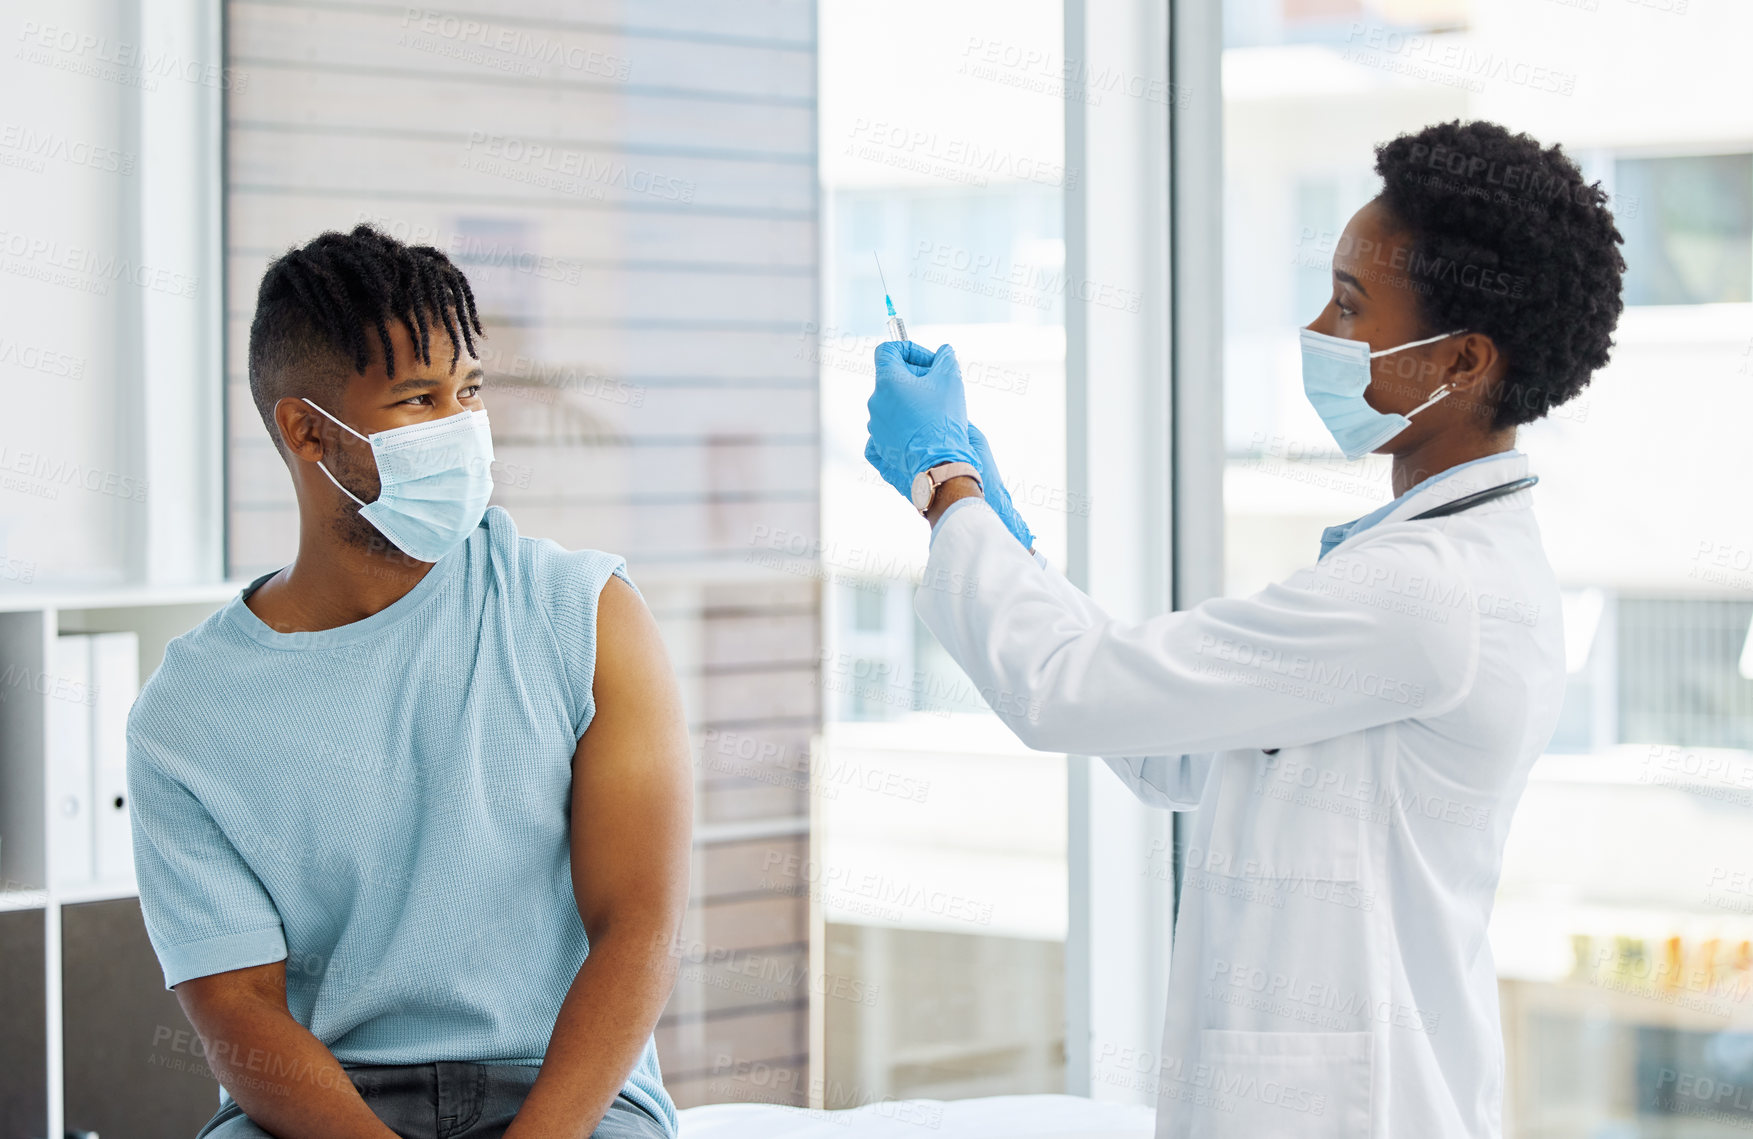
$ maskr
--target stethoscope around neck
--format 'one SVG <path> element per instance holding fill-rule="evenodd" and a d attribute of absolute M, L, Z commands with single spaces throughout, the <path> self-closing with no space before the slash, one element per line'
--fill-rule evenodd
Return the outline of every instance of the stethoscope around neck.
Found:
<path fill-rule="evenodd" d="M 1538 476 L 1530 475 L 1500 485 L 1475 492 L 1410 516 L 1407 520 L 1414 520 L 1446 516 L 1454 514 L 1533 486 L 1539 481 Z M 1261 749 L 1265 755 L 1276 755 L 1280 748 Z"/>
<path fill-rule="evenodd" d="M 1538 476 L 1529 475 L 1498 486 L 1475 492 L 1410 516 L 1407 520 L 1415 520 L 1445 516 L 1460 512 L 1532 486 L 1539 481 Z"/>

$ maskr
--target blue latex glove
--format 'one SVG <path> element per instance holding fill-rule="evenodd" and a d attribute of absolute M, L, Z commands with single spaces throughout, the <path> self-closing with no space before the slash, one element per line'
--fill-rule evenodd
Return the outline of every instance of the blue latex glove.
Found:
<path fill-rule="evenodd" d="M 868 438 L 864 454 L 869 463 L 876 469 L 883 479 L 911 502 L 910 491 L 911 478 L 901 473 L 899 462 L 879 449 L 875 437 Z"/>
<path fill-rule="evenodd" d="M 976 465 L 980 472 L 984 499 L 1025 549 L 1032 552 L 1034 536 L 1015 509 L 1007 489 L 1001 479 L 995 460 L 985 436 L 977 427 L 968 423 L 968 435 L 977 457 Z"/>
<path fill-rule="evenodd" d="M 977 456 L 969 439 L 964 391 L 959 366 L 952 348 L 946 344 L 933 353 L 912 342 L 886 341 L 875 348 L 875 387 L 867 405 L 870 415 L 866 456 L 890 485 L 907 497 L 916 474 L 940 463 L 959 461 L 978 466 Z"/>

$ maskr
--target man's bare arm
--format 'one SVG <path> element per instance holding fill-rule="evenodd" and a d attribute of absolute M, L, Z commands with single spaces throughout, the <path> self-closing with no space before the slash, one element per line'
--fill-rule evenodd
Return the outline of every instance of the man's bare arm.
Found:
<path fill-rule="evenodd" d="M 584 1139 L 593 1132 L 629 1076 L 671 992 L 677 963 L 669 948 L 686 906 L 691 845 L 692 764 L 680 692 L 653 618 L 633 588 L 611 576 L 599 598 L 593 720 L 578 744 L 573 763 L 571 819 L 571 870 L 579 911 L 589 939 L 589 953 L 563 1003 L 538 1076 L 505 1139 Z"/>
<path fill-rule="evenodd" d="M 332 1052 L 290 1014 L 285 995 L 284 960 L 185 980 L 173 988 L 185 1014 L 201 1038 L 210 1067 L 248 1118 L 279 1139 L 394 1139 L 395 1135 L 369 1108 Z"/>

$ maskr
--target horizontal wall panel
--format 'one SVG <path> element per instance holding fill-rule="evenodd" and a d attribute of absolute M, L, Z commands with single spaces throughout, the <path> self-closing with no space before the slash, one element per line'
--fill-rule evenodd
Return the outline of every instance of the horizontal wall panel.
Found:
<path fill-rule="evenodd" d="M 733 216 L 798 215 L 812 210 L 816 188 L 813 168 L 808 165 L 688 154 L 632 155 L 583 144 L 551 152 L 506 135 L 512 142 L 475 142 L 468 133 L 433 132 L 433 137 L 407 138 L 385 133 L 319 131 L 269 131 L 235 127 L 229 139 L 233 175 L 237 182 L 307 191 L 346 191 L 510 206 L 562 196 L 595 213 L 631 209 L 665 214 L 714 213 Z"/>
<path fill-rule="evenodd" d="M 737 842 L 714 843 L 697 850 L 691 878 L 691 895 L 695 900 L 721 896 L 747 897 L 788 893 L 795 894 L 801 881 L 801 865 L 809 857 L 807 836 L 786 836 Z"/>
<path fill-rule="evenodd" d="M 720 504 L 700 503 L 633 507 L 624 505 L 513 505 L 520 533 L 549 537 L 568 549 L 593 548 L 624 554 L 631 549 L 641 551 L 635 564 L 686 563 L 724 557 L 742 559 L 749 535 L 757 525 L 813 534 L 818 513 L 815 501 L 758 504 Z M 239 573 L 246 565 L 272 569 L 289 563 L 297 550 L 297 517 L 295 505 L 235 504 L 231 523 L 233 541 L 260 556 L 235 562 Z M 814 687 L 806 691 L 762 694 L 751 690 L 735 716 L 714 714 L 716 718 L 741 720 L 779 715 L 799 715 L 816 704 Z M 797 688 L 798 678 L 773 678 Z M 751 678 L 744 687 L 759 689 L 761 682 Z"/>
<path fill-rule="evenodd" d="M 617 378 L 609 384 L 579 376 L 578 389 L 593 387 L 604 394 L 601 398 L 566 390 L 554 391 L 550 402 L 541 388 L 526 388 L 537 395 L 522 399 L 505 393 L 488 405 L 495 436 L 504 446 L 571 443 L 580 446 L 596 446 L 606 439 L 717 440 L 811 438 L 816 425 L 815 392 L 765 386 L 706 388 L 645 385 Z M 268 439 L 259 415 L 253 429 L 247 422 L 235 424 L 247 438 L 255 438 L 258 430 Z"/>
<path fill-rule="evenodd" d="M 542 345 L 531 355 L 561 365 L 589 362 L 609 374 L 637 381 L 673 376 L 692 377 L 715 375 L 727 381 L 817 378 L 817 367 L 812 352 L 814 339 L 813 324 L 778 321 L 767 327 L 725 326 L 704 314 L 679 311 L 666 323 L 628 323 L 616 330 L 561 327 L 543 329 Z M 814 386 L 797 397 L 814 405 Z"/>
<path fill-rule="evenodd" d="M 256 59 L 321 64 L 328 68 L 437 75 L 461 82 L 472 78 L 515 79 L 528 85 L 534 94 L 553 87 L 579 86 L 612 90 L 682 89 L 705 96 L 811 100 L 815 89 L 815 52 L 748 41 L 628 33 L 613 25 L 570 25 L 506 18 L 506 9 L 484 18 L 475 33 L 440 19 L 429 32 L 423 19 L 409 17 L 410 6 L 345 5 L 300 7 L 233 0 L 231 50 L 237 67 L 247 72 Z"/>
<path fill-rule="evenodd" d="M 693 953 L 708 951 L 714 952 L 765 951 L 808 943 L 807 919 L 804 910 L 793 898 L 776 895 L 692 904 L 685 918 L 680 936 Z"/>
<path fill-rule="evenodd" d="M 624 0 L 520 0 L 510 18 L 503 0 L 449 0 L 441 10 L 448 14 L 529 25 L 612 25 L 624 27 L 628 34 L 668 34 L 695 38 L 703 42 L 769 40 L 800 50 L 814 51 L 814 0 L 741 0 L 733 5 L 720 0 L 642 0 L 631 10 Z M 350 0 L 281 0 L 295 6 L 325 7 Z"/>
<path fill-rule="evenodd" d="M 777 1003 L 791 1005 L 809 998 L 808 947 L 799 946 L 762 953 L 742 954 L 727 960 L 700 961 L 686 960 L 679 965 L 676 986 L 664 1013 L 676 1024 L 688 1019 L 723 1018 L 769 1007 Z"/>
<path fill-rule="evenodd" d="M 724 1057 L 724 1070 L 716 1075 L 710 1068 L 706 1073 L 680 1075 L 671 1079 L 666 1068 L 666 1086 L 679 1108 L 726 1102 L 749 1102 L 774 1103 L 798 1107 L 809 1107 L 809 1073 L 807 1055 L 800 1053 L 795 1056 L 765 1060 L 757 1063 Z"/>
<path fill-rule="evenodd" d="M 818 643 L 819 621 L 814 613 L 805 612 L 781 616 L 757 615 L 709 620 L 705 629 L 704 663 L 708 666 L 745 666 L 778 660 L 797 659 L 799 646 L 809 646 Z"/>
<path fill-rule="evenodd" d="M 554 89 L 533 106 L 523 83 L 470 83 L 463 99 L 453 78 L 309 71 L 299 64 L 253 64 L 248 82 L 267 114 L 238 125 L 251 131 L 274 125 L 356 127 L 359 105 L 370 104 L 374 128 L 422 135 L 435 129 L 434 107 L 446 108 L 439 125 L 464 135 L 504 135 L 507 123 L 515 123 L 518 139 L 549 143 L 556 151 L 592 142 L 621 148 L 624 153 L 656 153 L 697 150 L 795 162 L 813 171 L 817 143 L 813 107 L 790 102 L 712 100 L 666 92 L 631 92 L 612 103 L 590 89 Z"/>
<path fill-rule="evenodd" d="M 520 204 L 515 211 L 455 205 L 406 195 L 390 200 L 340 188 L 311 195 L 285 187 L 259 187 L 230 195 L 233 234 L 248 234 L 253 244 L 232 243 L 232 256 L 253 255 L 260 260 L 257 268 L 242 267 L 229 278 L 229 311 L 252 313 L 262 270 L 271 259 L 326 230 L 346 231 L 367 221 L 407 243 L 432 245 L 450 254 L 519 267 L 534 281 L 567 285 L 586 265 L 684 267 L 735 272 L 767 267 L 815 275 L 815 228 L 813 218 L 738 218 L 734 226 L 718 215 L 681 212 L 659 215 L 600 210 L 582 211 L 572 204 L 548 201 Z M 520 239 L 493 243 L 458 224 L 471 218 L 514 218 L 523 227 Z"/>
<path fill-rule="evenodd" d="M 604 264 L 588 267 L 577 265 L 566 268 L 566 279 L 539 291 L 541 307 L 516 313 L 517 323 L 527 326 L 582 324 L 597 326 L 613 321 L 667 320 L 678 310 L 708 315 L 716 322 L 743 322 L 763 326 L 782 322 L 812 301 L 815 283 L 811 276 L 754 271 L 742 272 L 703 268 Z M 483 281 L 487 289 L 500 284 L 502 295 L 515 295 L 515 289 L 503 285 L 518 285 L 523 274 L 510 259 L 504 266 L 468 268 L 479 308 L 484 285 L 476 284 L 476 278 L 505 277 L 507 282 Z M 258 288 L 271 257 L 246 255 L 234 259 L 230 270 L 237 280 L 255 280 Z M 234 322 L 242 324 L 247 345 L 247 322 L 254 314 L 255 296 L 253 291 L 231 314 Z M 490 333 L 479 352 L 491 342 L 493 325 L 507 317 L 487 309 L 482 315 Z"/>
<path fill-rule="evenodd" d="M 693 746 L 702 785 L 740 786 L 752 781 L 763 781 L 777 787 L 808 790 L 809 748 L 810 733 L 784 724 L 752 725 L 707 720 Z"/>
<path fill-rule="evenodd" d="M 696 791 L 697 817 L 703 823 L 727 823 L 808 814 L 807 776 L 800 773 L 780 772 L 772 775 L 772 783 L 749 779 L 704 783 Z"/>
<path fill-rule="evenodd" d="M 636 436 L 569 448 L 558 445 L 506 441 L 495 452 L 505 464 L 506 495 L 525 490 L 538 499 L 565 487 L 581 498 L 609 491 L 633 501 L 690 498 L 718 501 L 733 497 L 788 499 L 797 497 L 797 470 L 815 465 L 819 458 L 817 445 L 798 436 L 784 437 L 755 433 L 734 438 L 646 439 Z M 515 423 L 504 410 L 514 397 L 489 392 L 486 398 L 495 426 L 503 419 Z M 637 482 L 628 467 L 637 462 Z M 753 547 L 756 538 L 751 534 L 745 543 Z"/>
<path fill-rule="evenodd" d="M 738 723 L 748 721 L 810 717 L 819 713 L 821 694 L 815 682 L 817 665 L 813 660 L 802 664 L 756 671 L 715 674 L 715 682 L 708 690 L 709 705 L 701 711 L 707 722 Z"/>
<path fill-rule="evenodd" d="M 534 445 L 502 441 L 496 443 L 496 480 L 501 501 L 541 500 L 566 490 L 577 500 L 615 498 L 638 502 L 693 500 L 707 502 L 736 498 L 784 501 L 797 497 L 796 469 L 817 462 L 816 444 L 753 437 L 728 443 L 699 440 L 687 442 L 604 441 L 584 446 Z M 236 500 L 242 503 L 278 502 L 288 495 L 291 477 L 267 430 L 249 405 L 249 421 L 239 423 L 233 441 L 230 475 Z M 812 547 L 801 536 L 769 529 L 744 534 L 739 541 L 753 564 L 775 550 L 804 557 Z M 504 408 L 513 398 L 489 392 L 485 400 L 497 435 L 503 422 L 515 419 Z M 638 450 L 639 476 L 636 485 L 627 469 L 632 461 L 629 450 Z"/>
<path fill-rule="evenodd" d="M 706 510 L 731 501 L 757 507 L 769 503 L 782 505 L 788 518 L 799 497 L 796 491 L 775 480 L 773 485 L 700 489 L 698 484 L 664 488 L 641 484 L 636 495 L 616 495 L 614 482 L 592 484 L 603 493 L 590 502 L 577 495 L 562 496 L 557 493 L 570 481 L 589 479 L 589 472 L 608 463 L 583 462 L 539 467 L 525 460 L 517 448 L 500 445 L 496 450 L 495 474 L 498 484 L 492 501 L 517 515 L 524 507 L 547 507 L 563 496 L 566 503 L 611 508 L 621 504 L 636 507 L 675 507 L 693 504 Z M 292 480 L 277 451 L 267 444 L 264 428 L 262 446 L 252 439 L 247 446 L 239 446 L 231 475 L 239 508 L 279 509 Z M 770 555 L 768 534 L 776 534 L 801 546 L 808 535 L 760 522 L 744 532 L 721 534 L 730 544 L 719 548 L 753 566 L 778 566 Z"/>
<path fill-rule="evenodd" d="M 706 585 L 704 592 L 705 615 L 715 617 L 767 612 L 775 608 L 813 606 L 818 603 L 817 584 L 813 579 L 775 575 L 731 583 L 717 583 Z"/>
<path fill-rule="evenodd" d="M 764 1012 L 758 1008 L 658 1024 L 657 1037 L 659 1055 L 667 1079 L 673 1071 L 675 1079 L 716 1075 L 708 1102 L 741 1099 L 765 1102 L 791 1102 L 779 1097 L 788 1093 L 794 1080 L 803 1081 L 801 1072 L 778 1080 L 764 1073 L 777 1062 L 789 1065 L 791 1058 L 806 1054 L 804 1005 Z M 746 1083 L 748 1090 L 739 1096 L 735 1088 Z M 750 1069 L 759 1064 L 764 1072 L 756 1076 Z M 680 1056 L 679 1060 L 664 1061 L 665 1056 Z"/>
<path fill-rule="evenodd" d="M 806 344 L 807 328 L 715 327 L 708 322 L 677 315 L 667 327 L 550 328 L 542 331 L 540 347 L 507 344 L 512 330 L 487 325 L 488 337 L 482 342 L 483 364 L 498 364 L 503 375 L 555 378 L 557 384 L 588 391 L 592 377 L 611 377 L 627 384 L 655 386 L 668 377 L 713 382 L 733 398 L 740 380 L 811 380 L 808 388 L 795 388 L 791 398 L 816 414 L 815 365 Z M 233 379 L 247 383 L 248 320 L 240 314 L 228 321 L 231 337 L 228 354 Z M 799 473 L 813 480 L 814 471 Z"/>
<path fill-rule="evenodd" d="M 817 520 L 817 504 L 813 500 L 787 503 L 749 504 L 687 504 L 630 508 L 600 507 L 567 508 L 559 505 L 520 505 L 517 510 L 520 531 L 550 537 L 569 548 L 592 547 L 622 552 L 639 551 L 636 562 L 684 562 L 712 557 L 741 557 L 748 538 L 757 525 L 776 526 L 802 532 L 812 532 Z M 770 696 L 761 706 L 771 703 L 798 706 L 797 698 Z"/>

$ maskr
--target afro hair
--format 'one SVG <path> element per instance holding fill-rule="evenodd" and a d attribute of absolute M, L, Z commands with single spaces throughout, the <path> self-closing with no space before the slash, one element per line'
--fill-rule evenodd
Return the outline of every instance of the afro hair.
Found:
<path fill-rule="evenodd" d="M 1450 121 L 1377 146 L 1375 170 L 1384 179 L 1380 202 L 1412 241 L 1411 269 L 1422 319 L 1431 329 L 1465 329 L 1490 335 L 1507 364 L 1493 424 L 1496 429 L 1532 422 L 1577 395 L 1609 358 L 1613 331 L 1622 310 L 1623 242 L 1599 183 L 1586 184 L 1581 171 L 1557 144 L 1546 149 L 1533 138 L 1492 123 Z"/>

